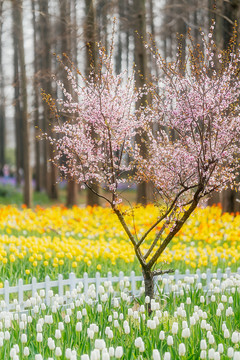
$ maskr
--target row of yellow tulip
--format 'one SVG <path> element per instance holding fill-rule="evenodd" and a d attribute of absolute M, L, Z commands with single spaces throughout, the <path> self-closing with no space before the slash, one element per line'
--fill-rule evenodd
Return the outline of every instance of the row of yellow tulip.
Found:
<path fill-rule="evenodd" d="M 134 250 L 131 245 L 111 209 L 98 207 L 90 208 L 73 207 L 71 210 L 64 207 L 53 207 L 45 209 L 38 207 L 34 210 L 24 208 L 20 209 L 12 206 L 0 207 L 0 287 L 5 279 L 9 278 L 24 277 L 35 275 L 39 278 L 49 273 L 53 278 L 58 272 L 67 273 L 74 269 L 80 276 L 83 271 L 93 272 L 97 270 L 119 272 L 119 270 L 140 269 L 134 255 Z M 204 209 L 199 208 L 182 229 L 159 260 L 162 266 L 169 266 L 184 270 L 188 268 L 211 268 L 231 266 L 233 268 L 239 267 L 240 251 L 240 215 L 222 214 L 220 207 L 208 207 Z M 138 207 L 134 209 L 134 223 L 132 215 L 132 210 L 126 209 L 125 216 L 133 231 L 141 235 L 157 219 L 159 212 L 158 208 L 149 204 L 146 208 Z M 149 246 L 150 239 L 142 247 L 142 251 L 146 251 Z"/>

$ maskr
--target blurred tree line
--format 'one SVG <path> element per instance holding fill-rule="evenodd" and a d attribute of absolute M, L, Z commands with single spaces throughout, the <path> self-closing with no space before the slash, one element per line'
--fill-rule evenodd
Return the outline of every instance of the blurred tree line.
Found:
<path fill-rule="evenodd" d="M 8 126 L 8 113 L 6 104 L 10 85 L 12 89 L 12 105 L 14 122 L 15 168 L 16 182 L 19 186 L 23 178 L 24 187 L 23 191 L 25 204 L 31 207 L 33 190 L 38 192 L 45 191 L 50 199 L 58 199 L 59 195 L 57 180 L 59 176 L 56 168 L 49 161 L 55 149 L 46 141 L 38 141 L 40 132 L 50 133 L 54 120 L 48 106 L 42 101 L 41 89 L 55 97 L 61 96 L 51 75 L 56 74 L 57 78 L 62 80 L 67 90 L 71 92 L 70 85 L 67 81 L 65 73 L 53 55 L 66 53 L 76 66 L 87 75 L 97 61 L 96 42 L 101 41 L 108 51 L 110 45 L 113 21 L 116 17 L 115 54 L 115 70 L 117 74 L 126 69 L 131 69 L 134 61 L 136 65 L 136 83 L 140 86 L 152 75 L 158 76 L 156 67 L 144 44 L 147 39 L 147 33 L 151 33 L 157 47 L 168 62 L 175 58 L 178 46 L 181 46 L 181 54 L 183 61 L 187 54 L 187 34 L 189 27 L 195 40 L 201 44 L 199 27 L 206 32 L 214 18 L 216 21 L 215 41 L 220 48 L 225 49 L 232 34 L 234 22 L 240 18 L 240 0 L 202 0 L 37 0 L 0 0 L 0 175 L 3 174 L 6 161 L 8 145 L 6 139 L 6 133 Z M 210 204 L 221 202 L 224 211 L 234 212 L 239 210 L 238 194 L 230 189 L 215 195 L 210 200 Z M 152 200 L 152 189 L 148 183 L 138 185 L 136 202 L 144 204 Z M 77 203 L 78 185 L 70 179 L 67 183 L 67 205 L 71 206 Z M 98 204 L 98 199 L 89 191 L 86 201 L 88 205 Z M 4 51 L 5 46 L 12 48 L 12 59 L 6 58 Z M 143 96 L 140 104 L 135 106 L 143 105 L 146 100 Z M 30 64 L 28 60 L 30 52 L 32 54 Z M 8 70 L 12 77 L 9 85 L 9 78 Z M 8 32 L 6 45 L 6 36 L 4 32 Z"/>

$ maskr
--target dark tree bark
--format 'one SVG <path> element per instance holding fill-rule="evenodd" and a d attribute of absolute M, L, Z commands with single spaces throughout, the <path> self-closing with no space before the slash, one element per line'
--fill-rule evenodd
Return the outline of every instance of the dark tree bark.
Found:
<path fill-rule="evenodd" d="M 213 0 L 208 0 L 209 4 L 209 23 L 211 23 L 211 19 L 214 18 L 216 22 L 216 29 L 215 33 L 216 38 L 215 40 L 218 48 L 225 50 L 228 48 L 230 40 L 233 34 L 233 29 L 235 21 L 239 20 L 240 10 L 240 1 L 238 0 L 229 1 L 219 0 L 216 5 Z M 239 199 L 239 194 L 237 191 L 229 189 L 225 190 L 220 193 L 214 193 L 207 204 L 211 205 L 221 203 L 223 212 L 228 212 L 233 213 L 240 210 L 240 204 L 237 200 Z"/>
<path fill-rule="evenodd" d="M 135 30 L 134 35 L 134 57 L 137 70 L 136 75 L 136 83 L 138 87 L 142 87 L 146 81 L 147 75 L 147 54 L 144 42 L 146 41 L 146 13 L 145 0 L 133 0 L 133 8 L 134 18 L 133 25 Z M 147 184 L 148 183 L 144 182 L 137 185 L 137 203 L 144 205 L 146 205 L 148 201 L 148 195 Z M 141 154 L 144 158 L 146 155 L 146 144 L 147 140 L 145 135 L 140 136 L 136 136 L 136 141 L 141 147 Z M 144 94 L 139 102 L 138 101 L 137 107 L 145 105 L 147 99 Z"/>
<path fill-rule="evenodd" d="M 62 54 L 66 54 L 71 60 L 74 55 L 74 51 L 72 51 L 71 40 L 71 0 L 61 1 L 59 1 L 60 11 L 60 20 L 61 22 L 59 32 L 60 32 L 61 50 Z M 66 206 L 70 207 L 77 204 L 78 189 L 78 185 L 74 179 L 70 178 L 69 177 L 67 185 L 67 191 Z M 66 71 L 62 72 L 63 82 L 66 89 L 69 93 L 72 93 L 71 86 L 66 76 Z M 65 57 L 63 56 L 62 62 L 65 63 Z"/>
<path fill-rule="evenodd" d="M 20 90 L 19 67 L 18 44 L 15 34 L 14 23 L 13 24 L 13 33 L 14 55 L 13 59 L 14 71 L 14 77 L 13 81 L 14 91 L 14 99 L 13 103 L 14 107 L 14 113 L 15 135 L 15 142 L 16 174 L 16 183 L 19 187 L 21 183 L 21 171 L 23 171 L 23 135 L 22 128 L 23 130 L 22 119 L 22 112 L 20 100 Z M 14 13 L 13 18 L 14 20 Z"/>
<path fill-rule="evenodd" d="M 33 33 L 33 37 L 34 59 L 34 76 L 33 85 L 34 95 L 33 93 L 34 101 L 33 105 L 34 107 L 34 114 L 35 136 L 34 142 L 35 148 L 35 180 L 36 184 L 35 187 L 35 191 L 40 192 L 42 188 L 42 183 L 41 160 L 41 155 L 40 142 L 38 139 L 40 125 L 39 112 L 39 91 L 38 72 L 39 68 L 38 63 L 38 58 L 39 54 L 37 42 L 37 34 L 38 30 L 37 26 L 35 10 L 35 0 L 32 0 L 32 13 Z"/>
<path fill-rule="evenodd" d="M 235 21 L 239 21 L 240 5 L 240 0 L 234 0 L 230 2 L 223 2 L 223 13 L 226 17 L 222 19 L 223 29 L 223 48 L 226 49 L 233 34 L 233 28 Z M 228 189 L 222 192 L 222 204 L 223 212 L 228 212 L 232 213 L 236 212 L 240 210 L 240 204 L 237 200 L 240 198 L 239 193 L 235 190 Z"/>
<path fill-rule="evenodd" d="M 23 124 L 24 145 L 23 149 L 24 161 L 24 189 L 23 193 L 24 203 L 30 208 L 32 204 L 32 176 L 30 160 L 30 132 L 28 118 L 27 85 L 27 81 L 25 63 L 25 58 L 24 41 L 23 34 L 22 11 L 22 0 L 12 0 L 13 11 L 14 17 L 14 34 L 16 38 L 18 46 L 19 62 L 20 69 L 21 91 L 22 113 Z"/>
<path fill-rule="evenodd" d="M 3 173 L 3 169 L 5 162 L 5 145 L 6 147 L 5 138 L 5 104 L 4 83 L 3 67 L 2 58 L 2 27 L 3 23 L 4 22 L 0 21 L 0 177 Z M 0 19 L 4 18 L 3 17 L 3 0 L 0 0 Z"/>
<path fill-rule="evenodd" d="M 96 51 L 96 30 L 95 11 L 94 7 L 93 0 L 85 0 L 85 12 L 86 14 L 84 28 L 84 35 L 86 47 L 86 56 L 85 69 L 86 76 L 88 76 L 91 70 L 96 67 L 96 60 L 97 56 Z M 99 205 L 99 197 L 92 192 L 88 187 L 87 192 L 87 205 L 92 206 Z M 98 193 L 99 191 L 99 186 L 95 183 L 89 184 L 94 191 Z M 95 137 L 94 129 L 92 129 L 92 136 Z"/>
<path fill-rule="evenodd" d="M 48 94 L 52 94 L 51 66 L 51 37 L 50 39 L 51 30 L 49 18 L 49 5 L 48 0 L 39 0 L 39 16 L 40 38 L 40 55 L 41 63 L 40 75 L 41 79 L 40 80 L 42 89 Z M 45 141 L 44 143 L 43 156 L 43 164 L 44 182 L 44 186 L 47 191 L 49 198 L 54 199 L 58 199 L 57 174 L 58 174 L 57 169 L 52 162 L 49 162 L 49 159 L 53 158 L 54 150 L 53 146 L 49 142 Z M 51 112 L 49 106 L 44 102 L 43 107 L 42 130 L 46 133 L 51 133 L 51 128 L 53 124 L 54 120 L 51 116 Z"/>

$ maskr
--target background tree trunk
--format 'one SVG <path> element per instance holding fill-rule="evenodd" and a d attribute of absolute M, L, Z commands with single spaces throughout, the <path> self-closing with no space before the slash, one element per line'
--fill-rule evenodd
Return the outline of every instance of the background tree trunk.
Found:
<path fill-rule="evenodd" d="M 3 24 L 1 20 L 0 23 L 0 176 L 3 175 L 3 169 L 5 162 L 5 148 L 6 144 L 5 139 L 5 104 L 4 83 L 3 67 L 2 56 L 2 26 Z M 3 0 L 0 0 L 0 19 L 2 19 L 3 15 Z"/>
<path fill-rule="evenodd" d="M 34 115 L 35 135 L 34 143 L 35 147 L 35 183 L 36 181 L 35 187 L 35 191 L 40 192 L 42 188 L 42 178 L 40 152 L 41 148 L 40 147 L 40 142 L 38 138 L 40 125 L 39 112 L 39 95 L 38 72 L 38 59 L 39 53 L 37 43 L 37 32 L 38 32 L 36 20 L 35 7 L 35 0 L 32 0 L 32 13 L 33 33 L 33 37 L 34 59 L 34 74 L 33 87 L 34 95 L 33 93 L 34 101 Z"/>
<path fill-rule="evenodd" d="M 91 70 L 96 67 L 96 30 L 95 11 L 94 7 L 93 0 L 85 0 L 85 12 L 86 14 L 84 28 L 84 35 L 86 47 L 86 54 L 85 71 L 87 77 Z M 90 206 L 99 205 L 99 197 L 94 194 L 90 189 L 87 189 L 87 198 L 86 203 Z M 95 183 L 91 183 L 91 187 L 94 191 L 99 192 L 99 186 Z M 95 137 L 94 129 L 92 129 L 92 136 Z"/>
<path fill-rule="evenodd" d="M 24 140 L 23 153 L 24 159 L 23 163 L 24 167 L 24 193 L 23 191 L 24 203 L 30 208 L 32 204 L 32 176 L 30 160 L 30 132 L 28 118 L 27 88 L 27 81 L 25 63 L 25 59 L 24 40 L 23 35 L 22 12 L 22 0 L 12 0 L 12 3 L 14 15 L 14 25 L 15 29 L 14 34 L 16 37 L 18 47 L 19 61 L 20 70 L 21 88 L 22 115 L 23 123 L 23 130 Z"/>
<path fill-rule="evenodd" d="M 49 5 L 48 0 L 39 0 L 39 11 L 40 39 L 41 77 L 41 86 L 44 91 L 48 94 L 52 94 L 51 66 L 51 39 L 50 35 L 51 33 L 50 29 L 49 12 Z M 58 199 L 57 174 L 58 174 L 57 169 L 49 159 L 53 158 L 54 149 L 52 145 L 47 141 L 44 142 L 43 157 L 44 186 L 47 191 L 48 195 L 50 199 Z M 51 113 L 48 105 L 44 102 L 43 107 L 42 128 L 43 132 L 50 134 L 54 119 L 51 118 Z"/>
<path fill-rule="evenodd" d="M 144 42 L 146 41 L 146 9 L 145 0 L 133 0 L 133 13 L 134 19 L 133 24 L 134 30 L 134 56 L 136 67 L 136 83 L 137 87 L 142 87 L 146 81 L 147 75 L 147 54 Z M 144 182 L 137 185 L 137 203 L 144 205 L 146 205 L 148 201 L 147 184 L 148 183 Z M 144 158 L 146 155 L 146 144 L 147 140 L 145 135 L 140 136 L 136 136 L 136 141 L 141 147 L 141 154 Z M 137 107 L 145 105 L 147 99 L 144 94 L 141 99 L 137 104 Z"/>
<path fill-rule="evenodd" d="M 60 22 L 61 20 L 60 28 L 61 50 L 62 54 L 65 53 L 72 60 L 73 52 L 71 50 L 71 1 L 69 0 L 63 1 L 59 0 L 60 12 Z M 67 189 L 66 206 L 70 207 L 77 204 L 78 189 L 78 185 L 74 179 L 68 178 Z M 65 87 L 68 92 L 72 94 L 70 82 L 67 79 L 65 69 L 62 73 L 62 79 Z M 63 55 L 63 64 L 66 61 Z"/>

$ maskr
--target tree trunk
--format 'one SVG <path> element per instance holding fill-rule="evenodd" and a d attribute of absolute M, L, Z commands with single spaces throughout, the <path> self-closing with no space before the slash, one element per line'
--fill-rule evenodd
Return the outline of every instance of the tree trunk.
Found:
<path fill-rule="evenodd" d="M 151 270 L 142 269 L 143 276 L 144 278 L 145 292 L 145 296 L 149 296 L 151 300 L 152 299 L 154 298 L 154 285 L 153 274 Z"/>
<path fill-rule="evenodd" d="M 24 41 L 23 34 L 22 11 L 22 0 L 13 0 L 12 2 L 14 18 L 14 26 L 15 28 L 14 35 L 16 38 L 18 46 L 19 60 L 20 69 L 21 89 L 22 112 L 24 141 L 23 153 L 24 157 L 24 193 L 23 191 L 24 203 L 30 208 L 32 204 L 32 177 L 30 159 L 30 132 L 28 120 L 28 114 L 27 91 L 27 81 L 25 63 L 25 58 Z"/>
<path fill-rule="evenodd" d="M 136 83 L 137 87 L 142 87 L 146 81 L 147 73 L 147 54 L 145 46 L 144 41 L 146 41 L 146 17 L 145 0 L 133 0 L 133 8 L 135 16 L 133 24 L 135 32 L 134 35 L 134 56 L 137 69 L 136 76 Z M 147 181 L 137 185 L 137 203 L 144 205 L 146 205 L 148 201 L 147 194 L 148 196 L 147 185 Z M 145 133 L 141 137 L 136 135 L 136 141 L 141 148 L 140 152 L 144 159 L 146 156 L 146 145 L 147 139 Z M 144 94 L 139 102 L 136 107 L 145 106 L 147 98 Z"/>
<path fill-rule="evenodd" d="M 34 138 L 35 150 L 35 191 L 40 192 L 42 187 L 42 174 L 41 170 L 40 149 L 40 142 L 38 138 L 40 125 L 39 116 L 39 86 L 37 78 L 38 70 L 38 61 L 39 53 L 37 43 L 37 28 L 35 10 L 35 0 L 32 0 L 32 9 L 33 37 L 34 59 L 34 76 L 33 85 L 34 95 L 33 93 L 34 101 L 34 113 L 35 135 L 35 140 Z"/>
<path fill-rule="evenodd" d="M 50 39 L 51 30 L 49 18 L 49 5 L 48 0 L 39 0 L 39 7 L 40 39 L 41 37 L 40 46 L 41 70 L 41 86 L 47 94 L 52 94 L 51 66 L 51 37 Z M 43 164 L 44 170 L 44 186 L 47 191 L 48 195 L 50 199 L 58 199 L 58 195 L 57 176 L 58 174 L 56 166 L 51 163 L 49 163 L 49 159 L 53 158 L 54 151 L 54 147 L 47 141 L 45 141 L 43 154 L 44 160 Z M 43 132 L 51 134 L 51 127 L 54 120 L 51 115 L 51 112 L 48 105 L 44 102 L 43 115 L 42 126 Z"/>
<path fill-rule="evenodd" d="M 20 187 L 21 181 L 21 172 L 23 169 L 23 145 L 22 141 L 23 137 L 22 130 L 22 113 L 20 101 L 20 88 L 19 73 L 18 46 L 16 36 L 13 36 L 14 50 L 13 60 L 14 70 L 14 77 L 13 81 L 14 91 L 14 113 L 15 135 L 15 154 L 16 176 L 16 185 Z M 13 35 L 15 30 L 13 25 Z"/>
<path fill-rule="evenodd" d="M 96 67 L 96 30 L 95 11 L 94 7 L 93 0 L 85 0 L 85 12 L 86 14 L 84 30 L 84 34 L 86 46 L 86 58 L 85 69 L 86 76 L 88 76 L 91 70 Z M 96 195 L 88 188 L 87 191 L 87 197 L 86 201 L 88 206 L 99 205 L 99 197 Z M 95 192 L 99 193 L 99 188 L 98 184 L 94 183 L 91 186 Z M 93 127 L 92 132 L 93 139 L 95 135 Z"/>
<path fill-rule="evenodd" d="M 2 21 L 0 21 L 0 177 L 3 173 L 3 169 L 5 162 L 5 111 L 5 104 L 4 83 L 3 69 L 2 58 Z M 0 18 L 4 17 L 3 16 L 2 11 L 3 13 L 3 0 L 0 0 Z"/>
<path fill-rule="evenodd" d="M 59 0 L 60 10 L 60 21 L 61 19 L 60 30 L 61 50 L 62 54 L 65 53 L 71 60 L 74 55 L 74 49 L 72 52 L 71 41 L 72 43 L 71 34 L 71 4 L 70 0 L 63 1 Z M 73 180 L 75 179 L 68 178 L 67 188 L 66 205 L 69 207 L 76 205 L 77 201 L 78 188 L 78 184 Z M 65 88 L 69 93 L 73 93 L 71 87 L 70 83 L 67 79 L 66 71 L 65 70 L 61 72 L 62 76 L 62 80 Z M 65 60 L 64 56 L 62 60 L 65 64 Z M 64 121 L 64 115 L 63 118 Z"/>

